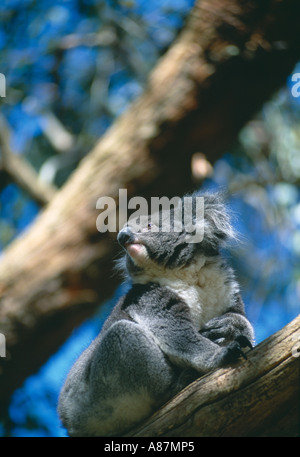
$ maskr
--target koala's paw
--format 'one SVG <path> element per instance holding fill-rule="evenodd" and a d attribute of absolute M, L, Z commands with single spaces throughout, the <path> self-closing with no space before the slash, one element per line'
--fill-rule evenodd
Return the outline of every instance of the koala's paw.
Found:
<path fill-rule="evenodd" d="M 234 340 L 239 333 L 238 327 L 235 322 L 235 321 L 231 316 L 227 315 L 221 315 L 223 316 L 216 317 L 207 322 L 202 328 L 200 332 L 203 336 L 220 345 L 225 345 Z"/>
<path fill-rule="evenodd" d="M 250 341 L 245 336 L 241 335 L 240 335 L 232 342 L 225 348 L 222 357 L 222 362 L 221 360 L 222 365 L 225 365 L 237 362 L 238 359 L 242 357 L 246 360 L 247 360 L 247 356 L 246 355 L 241 348 L 248 347 L 252 350 L 252 345 Z"/>

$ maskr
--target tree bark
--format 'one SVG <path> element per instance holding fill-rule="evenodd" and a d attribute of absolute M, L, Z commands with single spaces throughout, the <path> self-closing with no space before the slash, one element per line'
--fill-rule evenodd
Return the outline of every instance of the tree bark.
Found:
<path fill-rule="evenodd" d="M 118 202 L 118 189 L 128 189 L 128 198 L 134 195 L 149 196 L 175 196 L 193 188 L 190 166 L 192 153 L 203 152 L 212 164 L 230 145 L 243 125 L 284 81 L 299 58 L 300 20 L 300 3 L 296 0 L 272 0 L 268 2 L 228 0 L 206 0 L 197 2 L 182 33 L 151 74 L 145 92 L 103 137 L 27 232 L 13 243 L 2 257 L 0 268 L 0 332 L 5 335 L 7 344 L 7 358 L 0 358 L 0 402 L 8 401 L 10 394 L 56 350 L 75 326 L 88 316 L 106 299 L 110 297 L 120 280 L 113 272 L 113 263 L 118 251 L 114 233 L 100 234 L 96 228 L 96 219 L 99 213 L 96 209 L 97 198 L 110 195 Z"/>
<path fill-rule="evenodd" d="M 300 402 L 299 396 L 300 374 L 300 315 L 292 322 L 247 353 L 247 361 L 241 361 L 234 367 L 218 370 L 200 378 L 190 385 L 156 413 L 142 426 L 127 436 L 159 437 L 207 437 L 284 436 L 299 436 L 300 428 Z"/>

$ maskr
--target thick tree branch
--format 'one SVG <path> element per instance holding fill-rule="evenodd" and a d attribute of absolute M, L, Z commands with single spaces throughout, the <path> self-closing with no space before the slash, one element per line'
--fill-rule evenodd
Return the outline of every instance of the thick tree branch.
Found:
<path fill-rule="evenodd" d="M 111 295 L 120 279 L 113 275 L 113 262 L 118 249 L 114 234 L 99 234 L 96 228 L 96 200 L 102 196 L 113 196 L 118 202 L 118 191 L 122 188 L 128 189 L 128 196 L 179 195 L 192 188 L 190 164 L 194 152 L 203 152 L 212 164 L 231 143 L 242 126 L 271 94 L 282 85 L 300 56 L 300 2 L 296 0 L 272 0 L 268 2 L 228 0 L 198 0 L 183 32 L 151 75 L 145 92 L 113 126 L 79 167 L 62 190 L 57 192 L 51 203 L 28 231 L 8 248 L 0 263 L 0 331 L 6 336 L 8 357 L 1 360 L 0 401 L 7 401 L 12 391 L 50 355 L 63 342 L 74 326 L 93 312 L 100 303 Z"/>
<path fill-rule="evenodd" d="M 143 426 L 133 432 L 127 436 L 166 437 L 179 437 L 264 436 L 300 436 L 300 399 L 299 395 L 300 375 L 300 315 L 295 320 L 260 344 L 253 350 L 247 353 L 248 361 L 242 361 L 232 368 L 221 369 L 200 378 L 188 387 L 151 417 Z"/>

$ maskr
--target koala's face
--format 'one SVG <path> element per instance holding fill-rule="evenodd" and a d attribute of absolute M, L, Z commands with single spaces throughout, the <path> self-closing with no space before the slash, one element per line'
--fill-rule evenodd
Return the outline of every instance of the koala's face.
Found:
<path fill-rule="evenodd" d="M 190 214 L 187 210 L 189 204 L 185 199 L 181 200 L 179 213 L 176 207 L 168 211 L 160 212 L 150 217 L 146 216 L 141 216 L 128 222 L 119 233 L 118 242 L 126 252 L 126 269 L 131 276 L 145 272 L 153 271 L 159 266 L 156 271 L 159 275 L 167 269 L 175 269 L 190 265 L 198 260 L 200 256 L 213 256 L 218 255 L 220 245 L 223 241 L 232 236 L 232 232 L 225 206 L 217 194 L 205 194 L 201 197 L 204 202 L 203 211 L 198 211 L 198 207 L 193 199 Z M 202 236 L 191 237 L 191 227 L 198 234 L 202 232 Z M 194 194 L 190 198 L 194 199 L 198 195 Z"/>
<path fill-rule="evenodd" d="M 190 263 L 195 253 L 195 245 L 186 242 L 186 234 L 184 230 L 179 231 L 175 231 L 173 226 L 170 230 L 167 230 L 159 224 L 155 224 L 146 217 L 142 223 L 140 219 L 137 225 L 134 220 L 125 225 L 123 229 L 119 232 L 118 239 L 119 244 L 125 249 L 127 255 L 126 264 L 129 273 L 136 272 L 138 269 L 146 271 L 149 266 L 153 267 L 153 263 L 171 269 L 183 266 Z"/>

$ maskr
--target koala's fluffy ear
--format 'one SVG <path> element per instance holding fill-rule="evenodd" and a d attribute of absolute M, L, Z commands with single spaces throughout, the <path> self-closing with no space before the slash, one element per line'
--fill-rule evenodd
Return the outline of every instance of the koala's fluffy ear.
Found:
<path fill-rule="evenodd" d="M 237 238 L 230 222 L 230 215 L 227 207 L 226 207 L 224 194 L 220 192 L 214 193 L 204 193 L 196 192 L 189 196 L 193 199 L 193 223 L 197 228 L 197 229 L 200 234 L 201 228 L 203 230 L 204 244 L 209 244 L 213 247 L 216 247 L 230 239 Z M 204 205 L 202 213 L 197 210 L 196 201 L 196 197 L 202 197 Z M 198 208 L 202 208 L 200 204 Z M 184 198 L 183 200 L 183 206 L 184 204 Z"/>
<path fill-rule="evenodd" d="M 220 192 L 212 194 L 204 194 L 204 208 L 205 230 L 207 236 L 209 237 L 216 238 L 220 242 L 235 238 L 236 236 L 233 228 L 230 221 L 230 214 L 228 209 L 226 206 L 224 194 Z"/>

